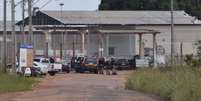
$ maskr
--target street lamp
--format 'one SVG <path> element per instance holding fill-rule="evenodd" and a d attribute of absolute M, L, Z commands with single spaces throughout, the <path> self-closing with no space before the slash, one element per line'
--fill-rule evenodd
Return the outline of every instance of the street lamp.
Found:
<path fill-rule="evenodd" d="M 64 3 L 61 3 L 59 4 L 60 8 L 61 17 L 62 19 L 62 15 Z"/>

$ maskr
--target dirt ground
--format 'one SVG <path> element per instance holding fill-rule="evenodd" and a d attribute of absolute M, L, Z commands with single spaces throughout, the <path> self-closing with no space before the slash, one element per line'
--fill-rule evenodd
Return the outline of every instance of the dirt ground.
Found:
<path fill-rule="evenodd" d="M 48 76 L 36 87 L 31 91 L 26 92 L 3 94 L 0 95 L 0 101 L 162 101 L 159 97 L 148 95 L 134 91 L 125 90 L 124 83 L 125 85 L 126 76 L 131 72 L 125 71 L 127 72 L 119 72 L 118 75 L 114 76 L 101 75 L 89 74 L 77 74 L 73 73 L 69 74 L 57 74 L 56 76 L 52 77 Z"/>

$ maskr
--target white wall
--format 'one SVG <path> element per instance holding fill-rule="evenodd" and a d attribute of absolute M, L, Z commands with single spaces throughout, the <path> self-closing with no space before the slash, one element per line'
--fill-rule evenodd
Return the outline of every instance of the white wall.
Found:
<path fill-rule="evenodd" d="M 196 54 L 195 46 L 193 45 L 197 40 L 201 40 L 201 30 L 200 26 L 175 26 L 175 41 L 176 41 L 175 45 L 176 49 L 175 50 L 178 55 L 180 54 L 180 43 L 183 42 L 183 53 L 186 54 L 192 54 L 192 53 Z M 109 47 L 115 47 L 115 56 L 132 56 L 136 54 L 139 54 L 139 40 L 138 35 L 120 34 L 110 34 L 109 37 Z M 170 35 L 171 29 L 170 31 L 170 26 L 141 26 L 136 28 L 141 29 L 153 29 L 158 31 L 161 32 L 158 36 L 157 34 L 157 43 L 158 45 L 162 45 L 165 49 L 166 53 L 166 55 L 170 55 L 171 46 L 170 43 Z M 90 33 L 90 45 L 89 54 L 92 55 L 98 54 L 98 50 L 99 46 L 98 44 L 99 42 L 99 38 L 97 34 Z M 149 34 L 145 35 L 143 35 L 143 39 L 145 43 L 145 47 L 152 48 L 153 46 L 153 36 Z M 72 43 L 73 35 L 67 35 L 66 38 L 66 48 L 64 49 L 71 50 L 72 50 Z M 106 34 L 104 37 L 104 56 L 107 56 L 106 38 Z M 78 41 L 78 45 L 75 47 L 78 52 L 81 48 L 80 43 L 82 41 Z M 84 41 L 86 42 L 85 45 L 86 50 L 88 49 L 87 39 Z M 43 53 L 42 50 L 40 50 L 36 52 L 41 54 Z M 52 56 L 53 54 L 53 52 L 49 52 L 51 53 Z M 80 40 L 80 35 L 78 39 Z M 59 56 L 59 51 L 57 53 Z"/>
<path fill-rule="evenodd" d="M 194 45 L 193 45 L 196 41 L 201 40 L 201 30 L 200 26 L 175 26 L 175 52 L 176 54 L 180 54 L 180 43 L 183 42 L 183 53 L 186 54 L 196 54 L 196 51 Z M 170 26 L 141 26 L 143 27 L 138 27 L 136 28 L 143 29 L 153 29 L 158 31 L 161 32 L 160 35 L 157 35 L 157 43 L 158 45 L 162 45 L 165 49 L 166 51 L 166 55 L 169 55 L 171 51 L 171 31 Z M 146 47 L 152 47 L 153 45 L 153 39 L 152 35 L 144 35 L 144 40 L 147 40 L 145 44 Z M 138 46 L 139 42 L 138 44 L 139 37 L 138 39 L 137 37 L 136 44 Z M 139 52 L 137 47 L 136 48 L 137 53 Z"/>
<path fill-rule="evenodd" d="M 104 38 L 104 46 L 103 44 L 104 50 L 104 56 L 107 56 L 108 53 L 107 52 L 109 47 L 114 47 L 115 49 L 115 56 L 120 57 L 135 55 L 135 37 L 136 36 L 132 35 L 131 34 L 129 39 L 129 34 L 112 34 L 108 35 L 109 39 L 108 37 L 108 49 L 107 46 L 107 37 L 105 33 Z M 97 34 L 91 34 L 90 37 L 90 47 L 89 54 L 91 55 L 95 55 L 93 54 L 98 53 L 99 43 L 98 45 L 99 41 L 99 38 Z M 130 43 L 131 41 L 131 45 Z M 87 50 L 87 47 L 86 48 Z"/>

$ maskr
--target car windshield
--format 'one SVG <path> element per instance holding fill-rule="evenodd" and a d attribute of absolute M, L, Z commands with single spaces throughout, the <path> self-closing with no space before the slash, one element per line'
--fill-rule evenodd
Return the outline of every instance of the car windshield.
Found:
<path fill-rule="evenodd" d="M 44 59 L 43 58 L 42 63 L 49 63 L 49 60 L 48 59 Z"/>
<path fill-rule="evenodd" d="M 40 59 L 34 59 L 35 62 L 40 62 Z"/>
<path fill-rule="evenodd" d="M 86 59 L 85 63 L 88 63 L 86 64 L 90 63 L 97 64 L 97 63 L 96 59 Z"/>
<path fill-rule="evenodd" d="M 126 63 L 124 62 L 129 62 L 125 59 L 120 59 L 117 61 L 121 63 L 123 62 Z"/>

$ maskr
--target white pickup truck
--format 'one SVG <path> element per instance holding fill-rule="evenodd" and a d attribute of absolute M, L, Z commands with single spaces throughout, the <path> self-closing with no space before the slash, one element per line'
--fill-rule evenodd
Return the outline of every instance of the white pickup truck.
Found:
<path fill-rule="evenodd" d="M 48 73 L 52 76 L 53 76 L 58 72 L 62 71 L 62 64 L 56 63 L 51 63 L 49 59 L 47 58 L 35 58 L 34 60 L 35 64 L 37 62 L 43 64 L 44 67 L 45 65 L 48 69 Z"/>
<path fill-rule="evenodd" d="M 62 63 L 60 62 L 56 62 L 54 63 L 53 64 L 54 70 L 58 71 L 59 72 L 63 71 L 62 70 Z"/>

